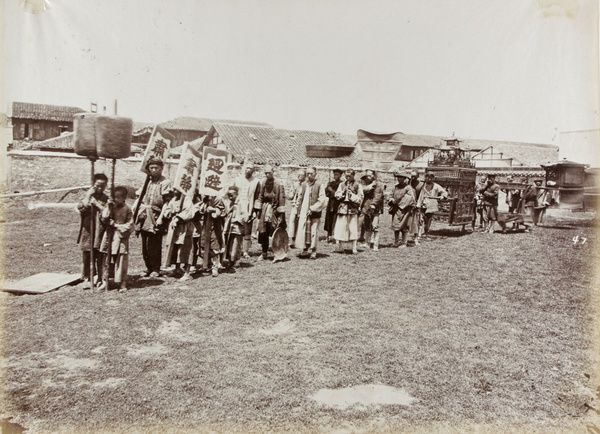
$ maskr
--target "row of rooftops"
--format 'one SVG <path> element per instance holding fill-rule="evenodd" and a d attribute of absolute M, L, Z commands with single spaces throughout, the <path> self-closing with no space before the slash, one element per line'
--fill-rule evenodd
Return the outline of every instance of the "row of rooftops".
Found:
<path fill-rule="evenodd" d="M 359 130 L 359 137 L 334 133 L 278 129 L 267 123 L 250 121 L 219 120 L 206 118 L 180 117 L 158 124 L 163 128 L 173 131 L 190 131 L 205 132 L 204 136 L 188 143 L 199 150 L 203 144 L 208 145 L 215 135 L 234 156 L 239 161 L 249 158 L 257 164 L 270 164 L 307 166 L 308 165 L 323 165 L 324 159 L 308 151 L 320 148 L 339 149 L 338 155 L 326 157 L 329 166 L 360 167 L 362 159 L 360 143 L 366 140 L 377 140 L 385 135 Z M 553 145 L 474 139 L 460 139 L 460 147 L 476 153 L 491 148 L 500 158 L 513 159 L 522 167 L 538 167 L 542 164 L 553 163 L 558 160 L 558 147 Z M 74 114 L 84 112 L 82 108 L 14 102 L 12 106 L 11 119 L 72 121 Z M 445 138 L 438 136 L 390 133 L 389 141 L 399 140 L 403 147 L 436 149 L 445 144 Z M 66 151 L 73 149 L 72 132 L 65 135 L 34 144 L 30 149 L 54 149 Z M 134 136 L 139 136 L 151 132 L 154 124 L 134 122 Z M 134 143 L 134 152 L 143 151 L 143 144 Z M 173 149 L 173 154 L 178 155 L 178 149 Z"/>

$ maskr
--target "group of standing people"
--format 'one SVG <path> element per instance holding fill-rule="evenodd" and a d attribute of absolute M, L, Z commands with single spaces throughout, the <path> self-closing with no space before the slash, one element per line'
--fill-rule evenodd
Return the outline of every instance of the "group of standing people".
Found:
<path fill-rule="evenodd" d="M 476 209 L 474 225 L 475 230 L 479 228 L 483 231 L 492 233 L 494 230 L 494 224 L 498 219 L 498 208 L 499 192 L 504 191 L 509 214 L 523 214 L 529 216 L 533 225 L 543 224 L 545 220 L 545 216 L 546 210 L 550 205 L 553 200 L 551 192 L 542 186 L 543 181 L 540 179 L 535 179 L 525 186 L 525 188 L 507 188 L 502 190 L 497 182 L 494 174 L 489 174 L 480 178 L 476 187 L 475 204 Z M 510 186 L 512 179 L 509 176 L 507 180 Z"/>
<path fill-rule="evenodd" d="M 147 164 L 148 181 L 145 188 L 138 190 L 136 201 L 131 209 L 126 203 L 128 188 L 116 187 L 112 198 L 106 195 L 107 177 L 103 174 L 95 174 L 94 183 L 79 205 L 81 224 L 80 244 L 82 249 L 83 275 L 87 287 L 94 274 L 102 283 L 99 288 L 107 288 L 109 272 L 121 291 L 127 290 L 128 242 L 131 232 L 141 236 L 145 276 L 158 277 L 165 268 L 172 267 L 171 275 L 182 280 L 189 280 L 204 252 L 208 254 L 211 274 L 216 277 L 223 268 L 238 268 L 242 259 L 248 259 L 252 241 L 255 236 L 262 250 L 258 260 L 268 259 L 271 236 L 279 227 L 288 232 L 291 247 L 300 249 L 299 256 L 314 259 L 318 254 L 320 221 L 324 215 L 327 242 L 336 244 L 336 251 L 343 251 L 346 244 L 350 244 L 353 254 L 357 254 L 359 243 L 375 252 L 379 250 L 380 218 L 386 207 L 392 216 L 392 226 L 395 236 L 394 246 L 401 248 L 418 244 L 421 237 L 427 237 L 433 216 L 438 209 L 438 200 L 447 198 L 447 192 L 434 181 L 434 174 L 428 173 L 423 183 L 416 172 L 395 171 L 396 184 L 389 196 L 385 196 L 385 187 L 374 170 L 369 170 L 358 180 L 354 169 L 335 169 L 330 182 L 321 182 L 315 167 L 299 170 L 297 181 L 289 190 L 274 175 L 272 166 L 268 165 L 263 168 L 264 177 L 257 178 L 253 164 L 246 164 L 241 175 L 227 188 L 223 197 L 207 196 L 185 196 L 173 189 L 170 181 L 162 174 L 164 163 L 159 158 L 151 158 Z M 286 200 L 291 202 L 291 213 L 286 220 Z M 163 263 L 163 246 L 165 235 L 167 239 L 166 259 Z M 90 219 L 96 220 L 94 226 L 90 226 Z"/>

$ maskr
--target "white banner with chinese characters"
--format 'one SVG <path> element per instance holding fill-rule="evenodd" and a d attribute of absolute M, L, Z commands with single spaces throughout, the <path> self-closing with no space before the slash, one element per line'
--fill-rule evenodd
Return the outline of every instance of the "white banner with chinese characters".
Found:
<path fill-rule="evenodd" d="M 186 143 L 183 148 L 176 174 L 174 182 L 174 188 L 183 193 L 184 195 L 193 196 L 195 192 L 202 161 L 202 157 L 200 153 L 187 143 Z"/>
<path fill-rule="evenodd" d="M 159 126 L 157 124 L 154 128 L 143 158 L 140 170 L 148 175 L 149 173 L 146 168 L 147 163 L 150 158 L 155 157 L 161 159 L 165 164 L 168 157 L 175 138 L 174 136 Z"/>
<path fill-rule="evenodd" d="M 228 151 L 208 147 L 204 147 L 199 191 L 201 195 L 216 196 L 220 196 L 224 194 L 224 180 L 228 155 Z"/>

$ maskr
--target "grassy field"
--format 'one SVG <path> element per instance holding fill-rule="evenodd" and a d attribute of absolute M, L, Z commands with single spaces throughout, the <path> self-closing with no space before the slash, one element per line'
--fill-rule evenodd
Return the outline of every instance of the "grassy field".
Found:
<path fill-rule="evenodd" d="M 68 431 L 175 432 L 198 430 L 221 432 L 453 432 L 591 432 L 600 425 L 600 409 L 596 317 L 597 295 L 594 267 L 598 262 L 597 235 L 588 220 L 556 217 L 530 233 L 466 234 L 435 223 L 434 239 L 414 248 L 400 250 L 390 247 L 392 239 L 388 216 L 383 221 L 381 252 L 365 251 L 358 255 L 340 254 L 324 243 L 316 260 L 298 258 L 294 250 L 287 261 L 275 264 L 257 261 L 258 253 L 237 273 L 200 277 L 184 284 L 170 278 L 144 279 L 138 276 L 143 267 L 137 238 L 132 240 L 130 292 L 93 294 L 76 285 L 40 296 L 3 294 L 3 380 L 2 415 L 34 432 Z M 19 279 L 43 271 L 79 273 L 80 253 L 76 243 L 78 216 L 70 210 L 28 210 L 22 205 L 6 206 L 3 224 L 4 278 Z M 386 403 L 381 396 L 361 396 L 352 404 L 352 390 L 346 391 L 347 405 L 315 399 L 324 393 L 357 386 L 392 387 L 414 399 L 408 404 Z M 586 237 L 586 242 L 573 243 L 575 235 Z"/>

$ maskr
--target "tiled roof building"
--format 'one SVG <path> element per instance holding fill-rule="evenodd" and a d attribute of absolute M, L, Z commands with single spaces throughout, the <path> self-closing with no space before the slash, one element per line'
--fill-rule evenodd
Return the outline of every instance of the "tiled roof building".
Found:
<path fill-rule="evenodd" d="M 214 123 L 201 146 L 210 146 L 228 150 L 236 162 L 242 163 L 247 159 L 256 164 L 264 164 L 325 167 L 360 167 L 361 163 L 360 152 L 353 143 L 340 134 L 298 130 L 288 130 L 257 126 L 241 125 L 222 123 Z"/>
<path fill-rule="evenodd" d="M 59 136 L 64 132 L 69 131 L 73 131 L 73 115 L 86 111 L 80 108 L 75 107 L 28 103 L 20 102 L 13 102 L 11 116 L 10 116 L 13 129 L 13 140 L 28 140 L 41 141 Z"/>

